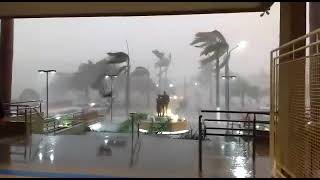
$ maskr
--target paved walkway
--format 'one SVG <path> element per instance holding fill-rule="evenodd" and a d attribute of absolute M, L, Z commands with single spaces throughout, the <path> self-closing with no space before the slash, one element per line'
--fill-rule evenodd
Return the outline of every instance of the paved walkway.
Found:
<path fill-rule="evenodd" d="M 32 135 L 26 146 L 15 146 L 13 141 L 0 144 L 0 149 L 2 157 L 0 163 L 0 175 L 4 176 L 49 177 L 66 175 L 76 177 L 85 176 L 102 177 L 198 177 L 198 146 L 197 141 L 192 140 L 170 139 L 165 137 L 141 135 L 139 139 L 135 136 L 133 142 L 130 134 L 90 133 L 84 135 L 68 135 L 52 136 Z M 203 163 L 204 171 L 204 177 L 253 177 L 250 150 L 250 144 L 243 141 L 233 141 L 229 142 L 222 138 L 217 138 L 212 141 L 206 141 L 204 144 L 204 159 Z M 269 177 L 269 169 L 264 165 L 268 164 L 268 157 L 264 155 L 256 157 L 256 177 Z M 25 147 L 27 151 L 27 156 L 10 154 L 9 151 L 22 152 Z"/>

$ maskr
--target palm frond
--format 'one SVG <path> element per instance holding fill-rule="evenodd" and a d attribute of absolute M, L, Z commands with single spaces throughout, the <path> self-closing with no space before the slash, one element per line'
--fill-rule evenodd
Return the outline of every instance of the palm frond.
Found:
<path fill-rule="evenodd" d="M 199 45 L 195 45 L 195 47 L 197 47 L 201 48 L 206 46 L 210 43 L 207 42 L 205 42 Z"/>
<path fill-rule="evenodd" d="M 216 51 L 219 50 L 219 49 L 221 45 L 220 43 L 214 43 L 216 44 L 212 44 L 210 45 L 205 47 L 204 49 L 200 54 L 200 56 L 204 55 L 208 55 L 210 53 L 214 52 L 215 55 L 216 53 Z"/>
<path fill-rule="evenodd" d="M 120 67 L 117 74 L 119 74 L 127 68 L 127 66 L 124 66 Z"/>
<path fill-rule="evenodd" d="M 110 53 L 106 53 L 110 56 L 110 59 L 108 61 L 109 64 L 117 64 L 122 63 L 128 60 L 129 58 L 129 57 L 126 53 L 122 52 L 118 52 L 114 53 L 108 52 Z"/>
<path fill-rule="evenodd" d="M 209 56 L 205 58 L 200 60 L 200 65 L 203 66 L 204 66 L 215 60 L 214 56 Z"/>
<path fill-rule="evenodd" d="M 160 50 L 153 50 L 152 53 L 156 55 L 159 59 L 162 59 L 164 57 L 164 53 L 159 51 Z"/>

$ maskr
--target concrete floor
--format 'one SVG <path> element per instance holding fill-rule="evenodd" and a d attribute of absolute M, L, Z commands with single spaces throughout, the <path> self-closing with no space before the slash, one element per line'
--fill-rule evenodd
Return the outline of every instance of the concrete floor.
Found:
<path fill-rule="evenodd" d="M 135 135 L 133 141 L 131 134 L 88 133 L 84 135 L 59 135 L 55 136 L 33 135 L 26 139 L 13 139 L 0 141 L 0 149 L 2 158 L 0 160 L 0 177 L 10 176 L 39 177 L 60 177 L 84 176 L 118 177 L 199 177 L 198 170 L 198 141 L 191 140 L 173 139 L 157 136 L 140 135 L 139 140 Z M 213 137 L 211 141 L 205 141 L 203 145 L 203 177 L 254 177 L 253 173 L 251 145 L 241 140 L 235 139 L 229 141 L 222 137 Z M 269 159 L 268 154 L 256 155 L 255 162 L 255 177 L 270 177 Z M 11 170 L 9 173 L 1 170 Z M 262 149 L 269 148 L 264 146 Z"/>

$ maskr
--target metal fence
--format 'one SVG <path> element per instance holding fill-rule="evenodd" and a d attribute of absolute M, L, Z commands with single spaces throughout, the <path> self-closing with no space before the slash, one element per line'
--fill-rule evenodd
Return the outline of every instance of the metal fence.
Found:
<path fill-rule="evenodd" d="M 42 111 L 42 107 L 41 105 L 42 101 L 38 100 L 33 100 L 31 101 L 14 102 L 10 103 L 3 103 L 3 107 L 5 107 L 5 112 L 6 116 L 10 117 L 15 119 L 15 121 L 20 121 L 25 123 L 26 125 L 26 134 L 28 131 L 31 135 L 32 131 L 32 115 L 37 115 L 41 118 L 42 118 L 42 114 L 41 116 Z"/>
<path fill-rule="evenodd" d="M 319 29 L 289 42 L 271 51 L 271 96 L 271 134 L 271 154 L 273 161 L 273 175 L 280 177 L 320 177 L 320 70 L 319 43 L 320 29 Z"/>
<path fill-rule="evenodd" d="M 261 115 L 265 115 L 269 116 L 270 113 L 267 111 L 234 111 L 212 110 L 201 110 L 201 115 L 199 116 L 198 129 L 199 134 L 198 143 L 199 147 L 198 148 L 199 175 L 202 176 L 202 163 L 203 159 L 202 154 L 202 143 L 206 136 L 228 136 L 237 137 L 250 138 L 252 141 L 252 161 L 253 177 L 255 177 L 255 151 L 256 139 L 258 135 L 257 131 L 262 131 L 256 128 L 258 124 L 261 125 L 269 124 L 269 120 L 265 121 L 259 120 L 257 116 Z M 221 113 L 229 115 L 225 117 L 230 117 L 230 114 L 238 115 L 242 115 L 243 118 L 237 119 L 232 118 L 230 119 L 225 119 L 215 118 L 217 119 L 209 118 L 203 118 L 203 113 L 219 114 L 219 118 Z M 228 124 L 226 127 L 221 127 L 213 126 L 206 123 L 209 122 L 223 122 Z M 221 133 L 217 132 L 210 133 L 209 130 L 222 131 Z M 237 123 L 238 126 L 233 126 L 233 123 Z M 248 117 L 253 116 L 253 119 Z M 231 122 L 231 127 L 229 124 Z M 240 117 L 242 116 L 237 116 Z"/>

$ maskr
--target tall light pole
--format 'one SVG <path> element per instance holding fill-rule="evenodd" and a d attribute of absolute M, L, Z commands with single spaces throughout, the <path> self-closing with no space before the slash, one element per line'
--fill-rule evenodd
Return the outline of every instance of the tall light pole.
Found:
<path fill-rule="evenodd" d="M 226 110 L 229 111 L 230 101 L 230 92 L 229 83 L 230 79 L 233 80 L 234 80 L 238 77 L 237 76 L 231 75 L 227 76 L 222 76 L 222 79 L 225 80 L 226 83 L 228 80 L 228 86 L 226 86 L 225 91 L 226 94 L 225 97 Z M 227 115 L 227 119 L 230 119 L 230 117 L 228 113 L 225 115 Z"/>
<path fill-rule="evenodd" d="M 111 110 L 110 114 L 111 118 L 110 116 L 111 120 L 112 123 L 112 112 L 113 98 L 113 79 L 117 77 L 117 75 L 107 75 L 106 74 L 105 79 L 109 79 L 110 77 L 111 83 L 111 97 L 110 95 L 111 99 L 111 105 L 110 103 Z"/>
<path fill-rule="evenodd" d="M 229 106 L 230 99 L 229 92 L 229 80 L 233 78 L 235 78 L 235 76 L 230 76 L 229 71 L 229 59 L 227 59 L 228 62 L 226 63 L 225 68 L 225 76 L 222 76 L 226 79 L 225 84 L 225 99 L 226 111 L 229 111 L 230 107 Z M 238 48 L 245 48 L 247 43 L 246 41 L 242 41 L 239 43 L 233 48 L 227 52 L 227 55 L 230 56 L 232 51 Z M 229 116 L 227 113 L 227 118 L 229 118 Z"/>
<path fill-rule="evenodd" d="M 49 117 L 48 110 L 48 73 L 56 73 L 56 70 L 38 70 L 38 71 L 40 74 L 45 73 L 46 73 L 46 99 L 47 97 L 46 104 L 46 109 L 47 119 Z"/>

